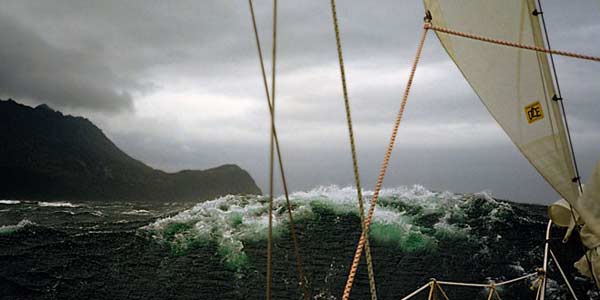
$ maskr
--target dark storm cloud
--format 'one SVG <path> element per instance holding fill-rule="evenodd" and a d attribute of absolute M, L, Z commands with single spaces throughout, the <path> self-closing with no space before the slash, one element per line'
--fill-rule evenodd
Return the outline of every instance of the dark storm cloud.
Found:
<path fill-rule="evenodd" d="M 34 74 L 53 72 L 60 83 L 53 91 L 63 91 L 60 95 L 52 96 L 46 87 L 49 83 L 36 81 L 8 90 L 6 94 L 30 96 L 39 102 L 46 101 L 61 108 L 69 104 L 92 109 L 116 106 L 131 107 L 132 95 L 148 86 L 162 86 L 164 81 L 152 77 L 158 74 L 163 77 L 186 77 L 194 79 L 207 90 L 239 96 L 248 93 L 248 86 L 260 86 L 257 80 L 258 70 L 247 2 L 211 1 L 142 2 L 135 1 L 4 1 L 2 9 L 19 18 L 33 36 L 36 32 L 39 45 L 31 45 L 30 50 L 39 52 L 28 55 L 57 68 L 64 64 L 54 62 L 70 59 L 69 70 L 44 71 L 43 66 L 28 68 Z M 405 68 L 421 29 L 422 8 L 420 3 L 388 1 L 376 5 L 362 2 L 338 4 L 349 78 L 354 84 L 353 96 L 357 104 L 375 100 L 381 103 L 394 104 L 405 79 L 396 75 L 394 85 L 381 87 L 363 84 L 365 78 L 354 79 L 353 75 L 367 66 L 371 71 L 370 75 L 378 75 L 377 68 L 386 66 Z M 339 82 L 329 3 L 321 1 L 305 1 L 301 5 L 292 1 L 280 2 L 279 75 L 289 74 L 290 80 L 312 67 L 325 66 L 334 93 L 313 95 L 297 92 L 305 87 L 280 88 L 282 96 L 289 95 L 292 106 L 297 103 L 307 108 L 312 103 L 320 102 L 332 106 L 340 103 L 331 101 L 332 96 L 339 97 Z M 267 63 L 270 56 L 271 1 L 254 1 Z M 444 57 L 440 52 L 428 55 L 429 62 L 437 62 Z M 313 106 L 308 116 L 317 117 L 323 107 Z M 113 94 L 100 99 L 94 96 L 103 91 Z M 25 57 L 14 57 L 11 61 L 22 62 Z M 89 97 L 84 97 L 85 88 L 89 88 Z M 68 97 L 66 89 L 78 97 Z M 410 17 L 395 17 L 409 12 Z M 6 35 L 5 40 L 10 42 L 12 35 Z M 66 73 L 63 80 L 60 73 Z M 312 74 L 312 80 L 318 79 Z"/>
<path fill-rule="evenodd" d="M 160 1 L 82 0 L 15 1 L 0 0 L 0 32 L 2 40 L 0 71 L 0 97 L 26 98 L 31 103 L 47 102 L 54 107 L 90 117 L 125 151 L 154 166 L 171 170 L 212 167 L 217 164 L 235 162 L 248 169 L 265 191 L 268 157 L 268 119 L 247 1 L 197 0 Z M 547 202 L 557 197 L 520 155 L 477 98 L 432 33 L 428 38 L 416 77 L 386 184 L 393 185 L 420 183 L 430 188 L 468 192 L 491 189 L 499 196 L 517 200 Z M 279 1 L 277 114 L 279 131 L 292 189 L 306 189 L 322 184 L 353 184 L 331 13 L 328 1 L 308 0 L 304 1 Z M 401 97 L 422 27 L 423 7 L 420 1 L 337 1 L 352 110 L 365 186 L 372 186 Z M 598 155 L 600 119 L 600 87 L 596 83 L 600 66 L 557 57 L 557 65 L 577 152 L 585 178 Z M 597 2 L 544 0 L 545 14 L 554 48 L 596 54 L 600 40 Z M 254 0 L 267 68 L 271 55 L 271 0 Z"/>
<path fill-rule="evenodd" d="M 19 99 L 25 99 L 44 102 L 61 107 L 86 108 L 110 111 L 114 111 L 131 108 L 133 101 L 130 91 L 139 88 L 136 83 L 126 78 L 122 78 L 106 67 L 104 63 L 96 57 L 85 52 L 64 50 L 53 46 L 43 40 L 39 35 L 23 26 L 14 18 L 0 15 L 0 35 L 2 42 L 0 49 L 0 94 Z"/>
<path fill-rule="evenodd" d="M 43 32 L 44 37 L 51 42 L 77 48 L 102 47 L 102 53 L 97 53 L 100 59 L 122 71 L 153 69 L 161 65 L 177 65 L 182 72 L 191 71 L 214 76 L 215 65 L 229 64 L 252 68 L 251 72 L 256 72 L 256 57 L 250 23 L 247 1 L 32 1 L 4 1 L 1 7 L 6 11 L 29 21 L 27 25 L 37 32 Z M 418 36 L 421 27 L 414 23 L 422 20 L 420 2 L 409 5 L 395 1 L 387 1 L 376 6 L 359 2 L 339 4 L 341 22 L 348 59 L 369 59 L 376 55 L 395 56 L 402 57 L 406 50 L 412 52 L 412 48 L 405 49 L 404 44 Z M 301 5 L 293 1 L 280 2 L 280 31 L 279 42 L 281 67 L 313 65 L 335 58 L 335 45 L 332 37 L 330 9 L 326 1 L 303 1 Z M 270 47 L 271 1 L 255 1 L 258 21 L 266 53 Z M 405 10 L 415 14 L 412 18 L 393 18 Z M 390 53 L 390 48 L 397 52 Z"/>

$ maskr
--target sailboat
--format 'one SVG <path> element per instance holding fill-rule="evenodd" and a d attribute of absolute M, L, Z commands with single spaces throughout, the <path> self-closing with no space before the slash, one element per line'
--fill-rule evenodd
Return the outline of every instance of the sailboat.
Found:
<path fill-rule="evenodd" d="M 433 31 L 446 52 L 496 121 L 531 165 L 562 198 L 548 208 L 549 216 L 542 265 L 533 273 L 501 282 L 469 283 L 433 279 L 402 299 L 407 300 L 428 291 L 428 299 L 449 298 L 444 289 L 450 287 L 477 287 L 488 289 L 488 299 L 500 299 L 498 287 L 525 280 L 532 280 L 536 300 L 545 300 L 548 265 L 551 257 L 561 274 L 573 298 L 577 297 L 554 252 L 549 246 L 550 233 L 554 225 L 566 227 L 565 242 L 576 229 L 587 252 L 575 265 L 579 271 L 599 284 L 600 266 L 600 161 L 584 186 L 582 181 L 574 152 L 554 60 L 555 54 L 600 63 L 600 57 L 555 50 L 551 48 L 540 0 L 424 0 L 424 18 L 423 31 L 405 90 L 368 210 L 364 210 L 355 146 L 335 0 L 331 0 L 331 5 L 348 127 L 362 231 L 349 272 L 342 299 L 349 299 L 359 262 L 364 251 L 368 269 L 371 299 L 377 298 L 368 240 L 368 231 L 409 95 L 411 86 L 428 33 Z M 263 58 L 251 0 L 249 0 L 264 86 L 271 118 L 271 141 L 270 210 L 273 202 L 273 188 L 274 158 L 277 153 L 287 203 L 299 275 L 299 285 L 303 288 L 304 298 L 308 299 L 306 283 L 302 273 L 301 260 L 298 256 L 298 246 L 274 121 L 275 93 L 277 1 L 273 5 L 273 59 L 270 91 L 267 81 Z M 268 248 L 266 296 L 270 299 L 272 255 L 271 220 L 270 215 Z"/>

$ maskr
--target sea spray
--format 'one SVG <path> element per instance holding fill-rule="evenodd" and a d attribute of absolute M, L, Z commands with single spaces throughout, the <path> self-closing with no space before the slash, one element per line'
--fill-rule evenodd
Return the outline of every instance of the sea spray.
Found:
<path fill-rule="evenodd" d="M 510 212 L 510 205 L 494 200 L 488 193 L 462 194 L 430 191 L 419 185 L 414 186 L 382 189 L 370 231 L 372 242 L 388 246 L 395 246 L 401 251 L 407 252 L 422 251 L 437 251 L 438 241 L 445 239 L 466 239 L 470 237 L 471 223 L 483 223 L 483 227 L 491 230 L 496 223 L 501 222 Z M 212 244 L 216 245 L 218 254 L 226 265 L 235 269 L 243 267 L 248 261 L 244 248 L 245 243 L 266 240 L 268 220 L 268 198 L 264 196 L 237 196 L 229 195 L 217 199 L 200 203 L 190 209 L 171 217 L 161 219 L 145 227 L 157 241 L 167 244 L 175 255 L 181 255 L 196 247 Z M 292 213 L 297 223 L 314 221 L 324 214 L 358 217 L 356 190 L 350 187 L 328 186 L 291 194 Z M 274 198 L 274 234 L 276 239 L 289 232 L 287 209 L 284 197 Z M 373 191 L 364 191 L 365 199 L 369 200 L 373 196 Z"/>

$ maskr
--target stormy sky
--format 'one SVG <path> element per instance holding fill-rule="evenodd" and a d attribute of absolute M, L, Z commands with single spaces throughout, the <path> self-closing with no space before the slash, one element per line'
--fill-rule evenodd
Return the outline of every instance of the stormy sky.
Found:
<path fill-rule="evenodd" d="M 253 36 L 247 2 L 215 0 L 191 1 L 46 1 L 0 0 L 0 98 L 12 98 L 30 105 L 45 103 L 66 113 L 85 116 L 93 121 L 124 151 L 152 166 L 170 171 L 210 168 L 225 163 L 235 163 L 249 171 L 263 190 L 267 191 L 269 118 Z M 420 184 L 430 189 L 460 192 L 491 191 L 496 197 L 525 202 L 548 203 L 559 198 L 519 153 L 485 109 L 434 37 L 429 35 L 385 183 L 387 187 Z M 292 190 L 307 190 L 319 185 L 353 185 L 353 178 L 329 1 L 279 1 L 277 105 L 277 122 L 288 179 Z M 422 27 L 423 7 L 419 0 L 387 1 L 358 1 L 342 0 L 338 7 L 362 178 L 365 188 L 372 190 L 399 104 Z M 586 179 L 600 154 L 600 64 L 557 58 L 557 66 L 582 177 Z M 551 40 L 555 48 L 600 55 L 600 2 L 585 0 L 567 1 L 543 0 Z M 268 69 L 270 65 L 271 1 L 255 0 L 255 6 Z"/>

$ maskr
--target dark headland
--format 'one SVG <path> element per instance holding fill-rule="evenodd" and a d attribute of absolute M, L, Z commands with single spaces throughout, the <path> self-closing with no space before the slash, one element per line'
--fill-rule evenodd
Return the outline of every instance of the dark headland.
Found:
<path fill-rule="evenodd" d="M 100 129 L 87 119 L 63 114 L 45 105 L 41 105 L 34 108 L 10 100 L 0 100 L 0 199 L 86 201 L 142 201 L 146 202 L 187 201 L 195 201 L 212 198 L 227 194 L 261 194 L 260 190 L 248 173 L 236 165 L 230 164 L 206 170 L 186 170 L 174 173 L 169 173 L 149 167 L 144 163 L 129 156 L 108 139 Z"/>

